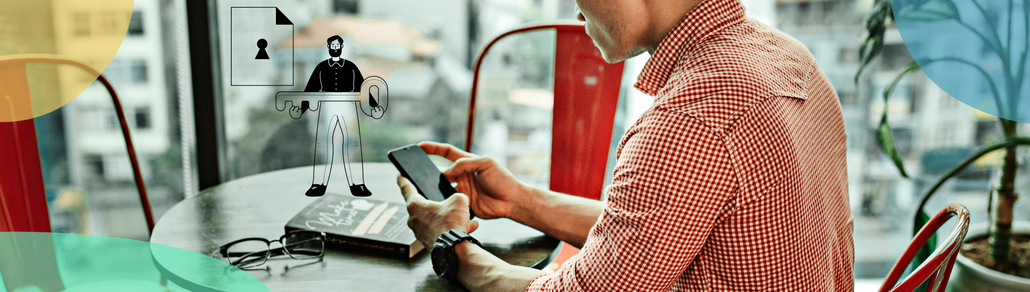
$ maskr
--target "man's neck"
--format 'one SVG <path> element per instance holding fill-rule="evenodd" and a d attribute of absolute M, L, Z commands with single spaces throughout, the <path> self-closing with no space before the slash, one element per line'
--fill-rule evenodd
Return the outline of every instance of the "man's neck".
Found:
<path fill-rule="evenodd" d="M 342 60 L 342 58 L 340 57 L 331 57 L 330 59 L 335 62 L 338 62 Z"/>
<path fill-rule="evenodd" d="M 672 1 L 673 3 L 665 3 L 671 1 L 652 1 L 652 4 L 657 4 L 650 7 L 652 18 L 650 29 L 647 33 L 645 49 L 652 55 L 656 52 L 658 47 L 667 35 L 681 23 L 686 16 L 704 0 L 692 0 L 688 1 Z"/>

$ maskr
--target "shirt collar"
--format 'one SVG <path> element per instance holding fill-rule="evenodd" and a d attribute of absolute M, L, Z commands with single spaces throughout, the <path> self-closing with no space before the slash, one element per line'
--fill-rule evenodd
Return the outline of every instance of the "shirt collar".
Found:
<path fill-rule="evenodd" d="M 339 60 L 340 61 L 333 61 L 332 57 L 328 59 L 329 66 L 332 67 L 336 66 L 337 67 L 343 67 L 345 61 L 346 60 L 341 57 Z"/>
<path fill-rule="evenodd" d="M 745 17 L 744 8 L 738 0 L 705 0 L 684 17 L 680 24 L 665 37 L 645 65 L 634 86 L 643 93 L 654 96 L 665 86 L 679 61 L 687 54 L 714 33 L 728 26 L 742 21 Z"/>

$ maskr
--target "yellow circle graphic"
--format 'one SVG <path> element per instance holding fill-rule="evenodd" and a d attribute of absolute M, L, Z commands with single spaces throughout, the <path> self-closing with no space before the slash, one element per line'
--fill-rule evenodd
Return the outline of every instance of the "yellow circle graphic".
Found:
<path fill-rule="evenodd" d="M 69 0 L 43 0 L 39 1 L 0 1 L 0 122 L 10 122 L 31 119 L 51 112 L 66 104 L 86 90 L 109 64 L 117 52 L 126 36 L 133 11 L 133 0 L 97 0 L 91 1 Z"/>

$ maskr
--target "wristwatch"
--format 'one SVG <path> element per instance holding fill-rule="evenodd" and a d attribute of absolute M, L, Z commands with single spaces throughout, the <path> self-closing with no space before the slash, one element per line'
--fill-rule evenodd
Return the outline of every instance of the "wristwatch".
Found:
<path fill-rule="evenodd" d="M 455 282 L 457 276 L 459 264 L 459 260 L 455 251 L 455 246 L 463 241 L 467 240 L 472 243 L 482 246 L 480 242 L 463 231 L 458 229 L 451 229 L 440 236 L 434 245 L 431 254 L 431 259 L 433 264 L 433 268 L 436 274 L 442 278 Z"/>

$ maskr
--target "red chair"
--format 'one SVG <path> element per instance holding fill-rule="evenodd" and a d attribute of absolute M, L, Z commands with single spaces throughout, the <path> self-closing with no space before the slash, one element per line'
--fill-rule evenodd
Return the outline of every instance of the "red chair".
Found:
<path fill-rule="evenodd" d="M 50 223 L 33 118 L 14 122 L 0 122 L 0 154 L 0 232 L 51 232 Z M 119 99 L 110 83 L 93 68 L 80 61 L 52 55 L 31 54 L 0 57 L 0 117 L 9 117 L 1 120 L 12 120 L 15 112 L 31 112 L 31 106 L 26 66 L 31 63 L 40 64 L 71 65 L 96 75 L 111 96 L 123 135 L 149 232 L 154 229 L 154 220 L 128 127 Z M 57 271 L 56 262 L 39 262 L 31 263 L 19 262 L 16 255 L 0 256 L 0 268 L 3 272 L 7 286 L 15 288 L 27 285 L 35 285 L 45 291 L 56 291 L 64 289 Z M 29 249 L 53 250 L 52 243 L 46 242 L 23 247 Z M 52 280 L 41 282 L 22 282 L 43 278 Z"/>
<path fill-rule="evenodd" d="M 902 292 L 913 291 L 920 285 L 928 280 L 927 291 L 944 291 L 946 287 L 951 271 L 960 248 L 968 229 L 969 221 L 969 213 L 965 206 L 958 204 L 951 204 L 934 216 L 927 224 L 923 226 L 897 263 L 893 267 L 880 290 L 882 292 Z M 906 278 L 899 283 L 898 281 L 914 257 L 918 252 L 942 225 L 951 218 L 957 216 L 957 222 L 941 245 L 932 253 L 928 259 L 921 264 Z"/>
<path fill-rule="evenodd" d="M 569 24 L 546 24 L 532 25 L 504 33 L 487 43 L 478 57 L 474 67 L 468 119 L 465 140 L 465 151 L 471 151 L 474 139 L 473 134 L 477 105 L 477 96 L 480 80 L 480 70 L 484 59 L 498 41 L 517 34 L 537 31 L 554 30 L 556 34 L 553 91 L 554 101 L 552 121 L 552 143 L 550 157 L 550 173 L 549 188 L 554 191 L 599 200 L 601 197 L 624 66 L 621 62 L 617 64 L 607 64 L 580 22 Z M 559 264 L 579 250 L 565 243 L 554 263 Z"/>

